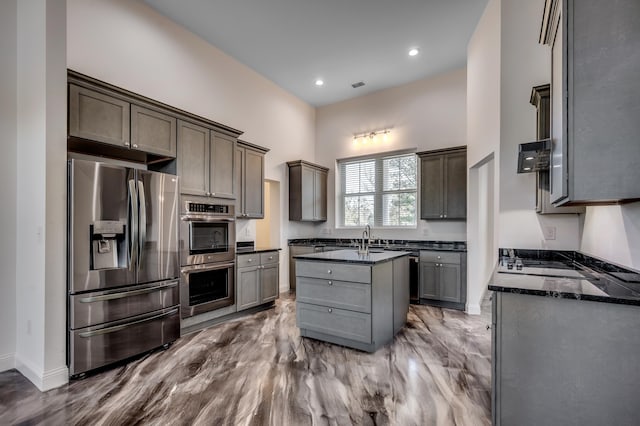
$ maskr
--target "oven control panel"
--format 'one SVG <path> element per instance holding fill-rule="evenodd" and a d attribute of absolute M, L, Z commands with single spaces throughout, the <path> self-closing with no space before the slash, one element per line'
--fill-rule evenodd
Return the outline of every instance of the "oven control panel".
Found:
<path fill-rule="evenodd" d="M 220 214 L 229 215 L 229 205 L 212 204 L 202 203 L 198 203 L 188 202 L 187 205 L 187 212 L 192 213 L 203 213 Z"/>

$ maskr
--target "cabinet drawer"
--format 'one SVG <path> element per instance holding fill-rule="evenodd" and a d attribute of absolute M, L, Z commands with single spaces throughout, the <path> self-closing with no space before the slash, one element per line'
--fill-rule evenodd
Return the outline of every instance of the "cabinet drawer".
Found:
<path fill-rule="evenodd" d="M 445 263 L 460 264 L 460 253 L 453 252 L 433 251 L 420 251 L 420 261 L 422 262 Z"/>
<path fill-rule="evenodd" d="M 371 313 L 371 285 L 365 283 L 349 282 L 303 277 L 298 277 L 296 288 L 296 301 L 326 306 L 367 313 Z"/>
<path fill-rule="evenodd" d="M 237 267 L 240 268 L 245 267 L 256 266 L 260 265 L 260 253 L 254 253 L 252 254 L 245 254 L 237 256 Z"/>
<path fill-rule="evenodd" d="M 363 265 L 345 264 L 321 262 L 297 261 L 296 268 L 296 275 L 304 277 L 327 279 L 366 283 L 371 283 L 371 267 Z"/>
<path fill-rule="evenodd" d="M 323 306 L 297 302 L 296 306 L 297 326 L 302 329 L 306 329 L 368 344 L 371 344 L 371 315 L 364 313 Z"/>
<path fill-rule="evenodd" d="M 260 263 L 263 265 L 273 264 L 277 264 L 279 261 L 279 253 L 275 251 L 271 252 L 268 252 L 260 253 Z"/>

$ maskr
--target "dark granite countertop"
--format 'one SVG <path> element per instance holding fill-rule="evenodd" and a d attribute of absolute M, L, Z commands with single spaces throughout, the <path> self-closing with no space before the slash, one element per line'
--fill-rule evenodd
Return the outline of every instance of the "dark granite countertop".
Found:
<path fill-rule="evenodd" d="M 251 248 L 240 248 L 236 249 L 236 253 L 237 255 L 244 254 L 248 254 L 264 252 L 273 251 L 279 251 L 282 249 L 279 247 L 255 247 Z"/>
<path fill-rule="evenodd" d="M 348 263 L 367 264 L 371 265 L 386 262 L 400 257 L 409 255 L 411 253 L 407 251 L 394 251 L 372 252 L 366 255 L 358 254 L 358 250 L 335 250 L 337 251 L 323 252 L 319 253 L 305 254 L 294 256 L 295 259 L 343 263 Z"/>
<path fill-rule="evenodd" d="M 488 290 L 540 296 L 633 305 L 640 305 L 640 273 L 578 252 L 568 251 L 516 250 L 516 258 L 521 260 L 524 266 L 521 271 L 514 267 L 509 269 L 505 261 L 500 261 L 494 270 Z"/>
<path fill-rule="evenodd" d="M 401 240 L 377 239 L 372 241 L 371 247 L 377 249 L 391 250 L 410 251 L 425 250 L 467 252 L 466 242 L 462 241 L 439 241 L 417 240 Z M 351 248 L 357 248 L 359 240 L 355 239 L 342 239 L 338 238 L 334 239 L 322 238 L 300 238 L 298 239 L 291 239 L 287 241 L 289 246 L 297 245 L 302 246 L 329 246 Z"/>

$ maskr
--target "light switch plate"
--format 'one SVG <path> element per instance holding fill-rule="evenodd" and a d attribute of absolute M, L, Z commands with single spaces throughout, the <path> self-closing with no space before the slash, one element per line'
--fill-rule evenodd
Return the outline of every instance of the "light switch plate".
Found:
<path fill-rule="evenodd" d="M 552 226 L 544 226 L 543 228 L 543 232 L 545 240 L 555 240 L 556 238 L 556 227 Z"/>

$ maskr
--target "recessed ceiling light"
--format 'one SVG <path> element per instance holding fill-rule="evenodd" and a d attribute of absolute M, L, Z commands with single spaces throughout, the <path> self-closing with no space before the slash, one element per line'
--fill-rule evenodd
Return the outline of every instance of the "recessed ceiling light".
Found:
<path fill-rule="evenodd" d="M 315 85 L 318 86 L 322 86 L 324 85 L 324 81 L 322 79 L 318 79 L 315 81 Z"/>
<path fill-rule="evenodd" d="M 525 160 L 533 160 L 534 157 L 530 156 L 528 157 L 526 157 Z"/>
<path fill-rule="evenodd" d="M 525 167 L 524 170 L 526 171 L 530 171 L 531 169 L 531 167 Z"/>
<path fill-rule="evenodd" d="M 419 49 L 417 48 L 414 48 L 410 49 L 408 53 L 409 55 L 410 56 L 414 56 L 418 55 L 419 51 Z"/>

